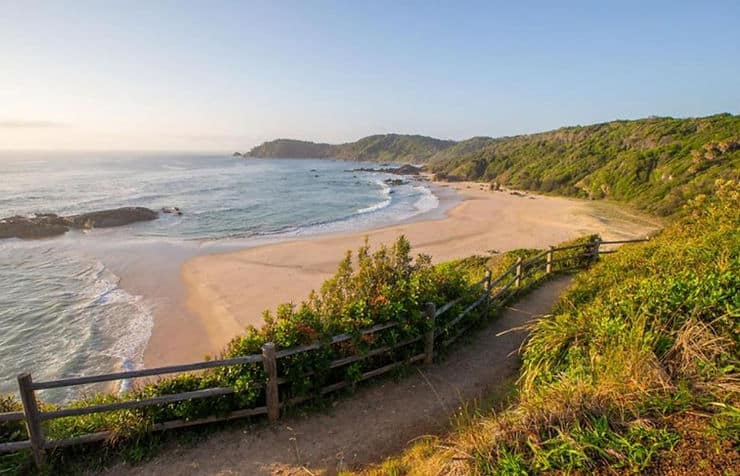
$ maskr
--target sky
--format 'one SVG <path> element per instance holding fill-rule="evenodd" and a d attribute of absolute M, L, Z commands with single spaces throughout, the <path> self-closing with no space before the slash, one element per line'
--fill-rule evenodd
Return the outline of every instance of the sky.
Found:
<path fill-rule="evenodd" d="M 740 112 L 740 1 L 483 1 L 266 1 L 64 1 L 0 0 L 0 149 L 244 151 L 264 141 L 284 137 L 337 143 L 379 133 L 412 133 L 459 140 L 478 135 L 499 136 L 535 132 L 565 126 L 658 115 L 680 117 Z"/>

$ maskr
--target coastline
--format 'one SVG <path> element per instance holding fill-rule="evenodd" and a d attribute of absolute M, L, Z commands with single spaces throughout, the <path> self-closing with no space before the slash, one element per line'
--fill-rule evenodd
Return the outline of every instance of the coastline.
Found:
<path fill-rule="evenodd" d="M 657 220 L 631 212 L 613 204 L 531 194 L 519 195 L 504 191 L 492 192 L 483 184 L 471 182 L 434 183 L 437 188 L 454 190 L 462 200 L 441 214 L 417 217 L 401 223 L 368 230 L 290 238 L 235 250 L 234 245 L 185 258 L 179 273 L 184 302 L 155 313 L 154 327 L 144 353 L 144 366 L 151 367 L 200 360 L 207 354 L 217 356 L 231 338 L 243 332 L 247 325 L 258 327 L 262 324 L 262 312 L 284 302 L 298 303 L 334 273 L 336 266 L 348 249 L 357 249 L 367 235 L 372 246 L 391 242 L 402 233 L 410 240 L 415 253 L 427 253 L 437 262 L 495 251 L 501 252 L 517 248 L 541 248 L 590 233 L 599 233 L 606 239 L 639 238 L 660 227 Z"/>

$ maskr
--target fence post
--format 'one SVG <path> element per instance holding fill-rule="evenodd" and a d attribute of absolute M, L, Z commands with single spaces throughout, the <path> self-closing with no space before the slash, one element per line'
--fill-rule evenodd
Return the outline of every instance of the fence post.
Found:
<path fill-rule="evenodd" d="M 550 274 L 552 272 L 553 258 L 554 250 L 555 246 L 550 246 L 547 254 L 546 269 L 546 274 Z"/>
<path fill-rule="evenodd" d="M 598 261 L 599 256 L 599 252 L 601 241 L 602 241 L 600 237 L 596 237 L 593 242 L 592 255 L 592 261 L 594 262 Z"/>
<path fill-rule="evenodd" d="M 425 310 L 426 318 L 428 322 L 428 327 L 424 335 L 424 351 L 425 355 L 424 360 L 424 365 L 431 365 L 433 362 L 434 349 L 436 305 L 432 302 L 426 303 Z"/>
<path fill-rule="evenodd" d="M 277 367 L 275 345 L 272 343 L 266 343 L 262 346 L 263 364 L 265 373 L 267 378 L 266 385 L 266 403 L 268 414 L 268 419 L 275 422 L 279 417 L 279 394 L 277 378 Z"/>
<path fill-rule="evenodd" d="M 492 275 L 491 270 L 487 270 L 485 276 L 485 290 L 486 296 L 484 300 L 484 306 L 483 315 L 484 319 L 487 319 L 489 314 L 490 299 L 491 289 Z"/>
<path fill-rule="evenodd" d="M 522 264 L 523 260 L 522 256 L 517 258 L 516 267 L 516 278 L 515 285 L 516 289 L 521 287 L 522 275 Z"/>
<path fill-rule="evenodd" d="M 27 430 L 35 463 L 40 469 L 44 464 L 45 460 L 45 439 L 39 416 L 38 404 L 35 396 L 35 392 L 32 387 L 32 376 L 28 373 L 23 373 L 17 377 L 20 394 L 24 410 Z"/>

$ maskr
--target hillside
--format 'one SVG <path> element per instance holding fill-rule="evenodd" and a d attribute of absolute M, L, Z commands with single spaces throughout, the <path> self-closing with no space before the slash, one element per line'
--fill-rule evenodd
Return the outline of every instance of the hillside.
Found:
<path fill-rule="evenodd" d="M 335 145 L 288 139 L 282 139 L 266 142 L 252 149 L 243 156 L 248 157 L 273 158 L 333 158 L 362 161 L 424 163 L 431 157 L 441 151 L 455 144 L 454 141 L 442 140 L 423 136 L 413 135 L 386 134 L 369 136 L 354 142 Z"/>
<path fill-rule="evenodd" d="M 677 119 L 671 118 L 651 118 L 629 121 L 615 121 L 587 126 L 567 127 L 548 132 L 496 139 L 476 138 L 461 142 L 430 159 L 430 168 L 440 178 L 494 182 L 514 188 L 594 199 L 609 199 L 631 203 L 639 208 L 662 215 L 670 215 L 693 196 L 708 191 L 716 178 L 740 179 L 740 115 L 721 114 L 702 118 Z"/>
<path fill-rule="evenodd" d="M 565 127 L 547 132 L 503 138 L 475 137 L 459 142 L 441 140 L 423 136 L 390 134 L 369 136 L 354 142 L 337 145 L 282 139 L 264 143 L 248 152 L 246 157 L 301 158 L 337 158 L 366 161 L 428 163 L 430 170 L 443 180 L 469 180 L 493 182 L 513 188 L 592 199 L 607 199 L 629 203 L 641 209 L 660 215 L 670 215 L 694 195 L 707 192 L 717 178 L 740 179 L 740 115 L 720 114 L 706 117 L 681 119 L 652 117 L 638 120 L 623 120 L 585 126 Z"/>
<path fill-rule="evenodd" d="M 365 472 L 366 475 L 613 474 L 732 474 L 740 465 L 740 389 L 737 371 L 740 363 L 738 319 L 740 308 L 737 290 L 740 285 L 740 189 L 735 182 L 719 180 L 709 196 L 701 195 L 690 201 L 678 220 L 649 242 L 625 247 L 617 253 L 604 257 L 588 271 L 578 274 L 552 313 L 533 322 L 529 339 L 523 348 L 523 365 L 510 406 L 474 414 L 464 406 L 457 418 L 458 428 L 446 437 L 426 437 L 413 444 L 405 453 Z"/>

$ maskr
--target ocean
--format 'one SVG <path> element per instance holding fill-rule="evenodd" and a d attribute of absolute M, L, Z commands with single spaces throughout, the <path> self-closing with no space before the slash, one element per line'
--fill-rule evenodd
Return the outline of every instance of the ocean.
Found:
<path fill-rule="evenodd" d="M 428 215 L 439 208 L 439 198 L 427 182 L 406 178 L 398 186 L 384 182 L 393 176 L 384 173 L 351 171 L 363 167 L 379 167 L 369 163 L 306 159 L 244 159 L 223 155 L 189 154 L 1 152 L 0 157 L 0 217 L 41 213 L 73 214 L 124 206 L 142 206 L 158 210 L 164 207 L 179 207 L 184 215 L 163 214 L 156 220 L 118 228 L 70 232 L 61 237 L 28 241 L 12 239 L 0 240 L 0 393 L 16 391 L 16 374 L 30 371 L 35 381 L 142 367 L 143 353 L 152 330 L 153 310 L 160 296 L 130 290 L 120 280 L 129 263 L 141 259 L 141 247 L 184 250 L 180 256 L 239 248 L 294 237 L 368 229 Z M 74 389 L 44 392 L 46 401 L 63 401 L 77 395 Z"/>

